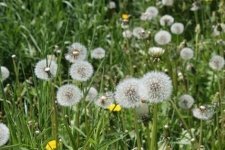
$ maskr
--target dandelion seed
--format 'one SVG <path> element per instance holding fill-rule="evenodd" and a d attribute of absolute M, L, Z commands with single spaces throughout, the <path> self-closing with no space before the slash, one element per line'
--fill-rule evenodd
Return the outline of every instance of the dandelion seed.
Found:
<path fill-rule="evenodd" d="M 153 57 L 158 58 L 163 54 L 165 50 L 159 47 L 151 47 L 150 49 L 149 47 L 148 53 Z"/>
<path fill-rule="evenodd" d="M 112 105 L 108 106 L 108 110 L 112 112 L 118 112 L 122 110 L 120 109 L 122 109 L 120 105 L 116 104 L 110 104 Z"/>
<path fill-rule="evenodd" d="M 222 70 L 223 66 L 224 68 L 225 62 L 225 61 L 223 57 L 218 55 L 216 55 L 212 57 L 209 62 L 209 66 L 212 67 L 210 68 L 216 71 L 218 71 Z"/>
<path fill-rule="evenodd" d="M 2 66 L 0 66 L 0 80 L 4 81 L 5 80 L 9 77 L 10 74 L 9 71 L 6 67 Z"/>
<path fill-rule="evenodd" d="M 91 78 L 91 77 L 93 74 L 93 68 L 91 64 L 89 62 L 85 61 L 78 61 L 72 65 L 69 71 L 70 73 L 70 77 L 71 75 L 72 79 L 79 81 L 86 81 Z"/>
<path fill-rule="evenodd" d="M 192 109 L 193 116 L 198 119 L 203 120 L 208 120 L 212 118 L 214 113 L 213 109 L 209 107 L 205 106 L 199 106 L 201 107 Z"/>
<path fill-rule="evenodd" d="M 171 42 L 171 35 L 168 31 L 162 30 L 160 31 L 155 34 L 155 35 L 154 39 L 157 44 L 161 45 L 165 45 Z"/>
<path fill-rule="evenodd" d="M 183 48 L 180 52 L 180 57 L 185 60 L 189 60 L 193 58 L 194 54 L 193 50 L 190 48 L 187 47 Z"/>
<path fill-rule="evenodd" d="M 55 150 L 57 146 L 56 145 L 56 140 L 52 140 L 48 142 L 45 148 L 47 149 L 45 150 Z"/>
<path fill-rule="evenodd" d="M 171 31 L 174 35 L 175 34 L 179 35 L 183 33 L 184 29 L 184 25 L 181 23 L 174 23 L 174 25 L 173 23 L 171 27 Z"/>
<path fill-rule="evenodd" d="M 162 0 L 162 4 L 166 6 L 173 6 L 174 0 Z"/>
<path fill-rule="evenodd" d="M 65 56 L 66 60 L 67 60 L 72 63 L 74 63 L 79 60 L 79 61 L 84 60 L 86 59 L 87 51 L 86 47 L 83 45 L 79 43 L 73 43 L 70 47 L 69 45 L 68 52 Z"/>
<path fill-rule="evenodd" d="M 95 102 L 96 105 L 103 108 L 108 108 L 112 103 L 113 105 L 114 99 L 115 101 L 114 94 L 113 92 L 112 92 L 106 92 L 106 93 L 100 96 L 99 97 Z"/>
<path fill-rule="evenodd" d="M 146 31 L 141 27 L 135 27 L 133 30 L 133 36 L 137 38 L 138 39 L 144 39 L 148 38 L 149 34 L 147 31 Z"/>
<path fill-rule="evenodd" d="M 49 80 L 56 76 L 57 70 L 57 63 L 53 60 L 48 60 L 45 59 L 38 61 L 35 67 L 35 68 L 34 72 L 37 77 L 38 78 L 44 80 Z"/>
<path fill-rule="evenodd" d="M 172 16 L 168 15 L 165 15 L 161 17 L 160 20 L 160 25 L 163 26 L 169 26 L 173 24 L 174 22 L 174 18 Z"/>
<path fill-rule="evenodd" d="M 58 104 L 62 105 L 63 106 L 71 106 L 77 103 L 81 100 L 82 96 L 82 94 L 79 88 L 74 85 L 70 84 L 67 84 L 62 86 L 58 89 L 57 94 L 57 98 L 56 96 Z"/>
<path fill-rule="evenodd" d="M 130 78 L 131 79 L 126 79 L 123 81 L 122 81 L 117 85 L 115 93 L 115 98 L 117 103 L 126 108 L 135 107 L 140 105 L 141 103 L 141 99 L 139 87 L 139 81 L 138 79 Z"/>
<path fill-rule="evenodd" d="M 125 30 L 125 32 L 124 30 L 122 34 L 124 38 L 129 39 L 133 36 L 133 33 L 129 30 Z"/>
<path fill-rule="evenodd" d="M 143 86 L 141 90 L 143 95 L 142 96 L 143 98 L 151 103 L 158 103 L 166 100 L 171 96 L 172 92 L 172 84 L 171 80 L 169 76 L 162 72 L 150 72 L 146 74 L 145 74 L 143 78 L 142 77 L 141 82 Z"/>
<path fill-rule="evenodd" d="M 2 146 L 6 144 L 9 139 L 10 135 L 9 129 L 8 128 L 5 124 L 1 123 L 0 124 L 0 146 Z"/>
<path fill-rule="evenodd" d="M 87 101 L 92 101 L 96 100 L 96 99 L 98 95 L 98 91 L 93 87 L 91 87 L 88 92 L 86 98 Z"/>
<path fill-rule="evenodd" d="M 180 107 L 183 109 L 190 109 L 192 106 L 194 102 L 194 100 L 192 96 L 187 94 L 182 95 L 179 99 L 179 103 L 178 101 L 179 108 Z"/>
<path fill-rule="evenodd" d="M 105 50 L 102 48 L 101 47 L 94 49 L 91 53 L 91 58 L 97 59 L 101 59 L 105 57 Z"/>

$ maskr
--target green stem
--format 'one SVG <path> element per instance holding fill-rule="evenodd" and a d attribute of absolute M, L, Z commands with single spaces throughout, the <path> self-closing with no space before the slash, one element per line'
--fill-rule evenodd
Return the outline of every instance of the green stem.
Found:
<path fill-rule="evenodd" d="M 141 142 L 139 133 L 138 128 L 138 118 L 136 113 L 134 110 L 134 114 L 135 118 L 134 116 L 135 128 L 136 136 L 137 140 L 137 144 L 138 150 L 141 150 Z"/>
<path fill-rule="evenodd" d="M 202 143 L 202 137 L 203 131 L 202 133 L 203 125 L 203 121 L 201 119 L 200 126 L 200 131 L 199 144 L 199 149 L 201 147 Z"/>
<path fill-rule="evenodd" d="M 157 115 L 158 107 L 156 103 L 153 107 L 153 122 L 151 134 L 151 146 L 150 150 L 157 150 Z"/>
<path fill-rule="evenodd" d="M 146 128 L 147 133 L 146 131 L 147 136 L 147 140 L 148 144 L 147 146 L 149 150 L 151 149 L 151 139 L 150 132 L 150 128 L 149 124 Z"/>

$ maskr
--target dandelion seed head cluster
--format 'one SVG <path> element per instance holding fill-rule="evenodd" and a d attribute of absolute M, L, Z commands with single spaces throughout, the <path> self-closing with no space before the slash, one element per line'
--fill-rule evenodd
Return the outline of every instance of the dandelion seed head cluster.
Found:
<path fill-rule="evenodd" d="M 185 94 L 181 96 L 180 97 L 178 103 L 179 107 L 183 109 L 190 109 L 194 103 L 194 99 L 191 95 Z"/>
<path fill-rule="evenodd" d="M 10 132 L 8 128 L 5 124 L 1 123 L 0 124 L 0 146 L 1 146 L 5 145 L 8 141 L 10 136 Z"/>
<path fill-rule="evenodd" d="M 163 26 L 171 26 L 174 22 L 174 18 L 170 15 L 165 15 L 161 17 L 160 20 L 160 25 Z"/>
<path fill-rule="evenodd" d="M 68 84 L 61 86 L 58 90 L 57 92 L 57 96 L 56 96 L 58 104 L 62 106 L 71 106 L 77 103 L 81 100 L 82 97 L 82 93 L 78 87 L 72 84 Z"/>
<path fill-rule="evenodd" d="M 223 57 L 218 55 L 214 55 L 210 60 L 209 63 L 210 68 L 216 71 L 218 71 L 222 70 L 225 64 L 225 61 Z"/>
<path fill-rule="evenodd" d="M 97 48 L 93 49 L 95 50 L 92 50 L 91 54 L 91 58 L 97 59 L 101 59 L 105 57 L 105 49 L 104 49 L 100 47 Z"/>
<path fill-rule="evenodd" d="M 171 38 L 172 38 L 170 33 L 168 31 L 162 30 L 160 31 L 159 31 L 155 34 L 154 39 L 157 44 L 161 45 L 165 45 L 171 42 Z"/>
<path fill-rule="evenodd" d="M 187 47 L 183 48 L 180 52 L 180 57 L 185 60 L 189 60 L 193 58 L 194 54 L 193 50 L 190 48 Z"/>
<path fill-rule="evenodd" d="M 171 32 L 174 34 L 180 35 L 181 34 L 184 32 L 184 25 L 181 23 L 176 23 L 172 24 L 171 28 Z"/>
<path fill-rule="evenodd" d="M 5 80 L 9 77 L 10 73 L 8 69 L 4 66 L 0 66 L 0 80 L 4 81 Z"/>
<path fill-rule="evenodd" d="M 116 102 L 122 106 L 122 107 L 129 108 L 135 107 L 140 105 L 141 103 L 141 98 L 139 86 L 139 80 L 134 78 L 129 78 L 131 79 L 126 79 L 122 81 L 118 84 L 116 88 L 115 95 Z"/>
<path fill-rule="evenodd" d="M 141 90 L 144 98 L 151 103 L 158 103 L 169 99 L 172 93 L 172 84 L 171 80 L 169 76 L 162 72 L 153 72 L 155 71 L 145 74 L 144 76 L 141 80 L 143 86 Z"/>
<path fill-rule="evenodd" d="M 83 82 L 84 81 L 85 81 L 89 80 L 92 76 L 94 71 L 93 72 L 93 67 L 89 62 L 85 61 L 78 61 L 75 63 L 71 65 L 73 66 L 71 66 L 69 71 L 70 75 L 72 78 L 72 79 Z"/>
<path fill-rule="evenodd" d="M 86 59 L 87 52 L 87 48 L 83 45 L 80 43 L 74 43 L 68 47 L 68 51 L 65 56 L 65 59 L 72 63 L 76 63 L 74 62 L 84 60 Z"/>
<path fill-rule="evenodd" d="M 43 60 L 38 61 L 35 67 L 34 72 L 37 77 L 38 78 L 44 80 L 49 80 L 55 77 L 57 72 L 57 67 L 58 69 L 57 63 L 53 60 L 41 59 Z"/>

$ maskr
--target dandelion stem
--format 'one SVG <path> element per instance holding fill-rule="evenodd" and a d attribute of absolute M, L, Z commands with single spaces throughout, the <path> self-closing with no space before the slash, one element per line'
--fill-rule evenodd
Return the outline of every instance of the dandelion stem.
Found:
<path fill-rule="evenodd" d="M 141 142 L 139 132 L 138 128 L 139 130 L 138 123 L 138 118 L 136 113 L 134 110 L 134 114 L 135 118 L 134 116 L 135 126 L 136 137 L 137 139 L 137 144 L 138 150 L 141 150 Z"/>
<path fill-rule="evenodd" d="M 202 143 L 202 137 L 203 131 L 202 133 L 203 125 L 203 121 L 201 119 L 200 124 L 200 131 L 199 144 L 199 149 L 201 147 Z"/>
<path fill-rule="evenodd" d="M 157 150 L 157 115 L 158 107 L 156 103 L 153 107 L 153 122 L 151 134 L 151 146 L 150 150 Z"/>

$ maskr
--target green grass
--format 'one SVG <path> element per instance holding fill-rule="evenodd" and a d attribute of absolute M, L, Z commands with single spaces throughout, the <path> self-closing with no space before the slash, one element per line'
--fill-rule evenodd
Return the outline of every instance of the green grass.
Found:
<path fill-rule="evenodd" d="M 144 22 L 139 19 L 141 14 L 149 6 L 155 6 L 156 2 L 151 0 L 147 1 L 137 1 L 129 2 L 125 0 L 120 1 L 120 7 L 113 11 L 106 8 L 109 1 L 99 0 L 39 0 L 3 0 L 0 4 L 0 66 L 6 66 L 10 71 L 10 77 L 1 83 L 0 102 L 0 121 L 6 124 L 10 130 L 10 139 L 6 145 L 0 148 L 4 150 L 37 150 L 44 149 L 48 141 L 58 138 L 60 142 L 58 149 L 107 150 L 129 150 L 139 146 L 146 150 L 150 150 L 152 140 L 158 141 L 158 149 L 165 149 L 170 147 L 174 149 L 197 149 L 202 145 L 208 150 L 225 150 L 225 134 L 224 130 L 225 122 L 225 93 L 225 74 L 224 69 L 218 72 L 212 71 L 208 64 L 213 53 L 225 57 L 224 45 L 217 42 L 225 39 L 225 32 L 216 37 L 212 36 L 212 26 L 225 21 L 224 13 L 225 2 L 214 0 L 210 2 L 202 1 L 200 10 L 194 12 L 190 11 L 191 1 L 176 1 L 173 7 L 165 7 L 159 8 L 159 16 L 150 22 Z M 87 91 L 91 86 L 95 86 L 99 93 L 114 91 L 120 80 L 130 76 L 140 78 L 146 73 L 153 70 L 164 71 L 172 78 L 173 86 L 173 93 L 170 100 L 157 105 L 157 116 L 153 117 L 154 112 L 153 105 L 149 104 L 149 122 L 144 122 L 134 114 L 136 110 L 122 108 L 121 112 L 111 112 L 107 109 L 100 108 L 93 103 L 89 103 L 83 99 L 80 103 L 71 107 L 63 107 L 55 104 L 57 88 L 66 83 L 74 83 L 83 91 Z M 88 61 L 93 65 L 95 72 L 92 78 L 88 82 L 79 83 L 73 82 L 68 73 L 70 65 L 64 58 L 68 46 L 74 42 L 80 42 L 88 48 Z M 184 33 L 177 36 L 172 34 L 172 42 L 166 46 L 162 46 L 165 50 L 159 61 L 154 61 L 148 53 L 149 48 L 157 45 L 154 41 L 154 34 L 161 29 L 170 30 L 170 27 L 161 27 L 159 23 L 160 15 L 169 14 L 173 16 L 176 22 L 182 22 L 185 27 Z M 185 93 L 192 95 L 195 100 L 194 107 L 206 104 L 216 106 L 213 118 L 208 121 L 201 121 L 193 117 L 191 110 L 185 111 L 178 107 L 177 103 L 180 96 Z M 53 81 L 47 82 L 36 78 L 34 74 L 34 67 L 37 61 L 44 58 L 55 53 L 59 67 L 57 76 Z M 131 15 L 129 22 L 129 30 L 139 25 L 151 32 L 150 36 L 147 40 L 124 39 L 122 35 L 121 16 L 124 12 Z M 185 39 L 187 46 L 194 49 L 194 58 L 188 61 L 183 61 L 179 55 L 181 44 Z M 97 47 L 103 47 L 106 51 L 106 57 L 101 60 L 90 59 L 90 51 Z M 157 129 L 156 138 L 151 138 L 153 122 L 157 121 L 156 127 Z M 191 141 L 190 132 L 195 140 L 190 144 L 181 144 L 181 140 Z M 54 50 L 56 44 L 62 53 L 57 55 Z M 190 71 L 186 69 L 190 64 L 194 65 Z M 183 79 L 179 79 L 179 73 L 183 74 Z M 16 58 L 10 58 L 15 53 Z M 154 144 L 152 149 L 157 149 Z M 170 128 L 164 128 L 166 124 Z M 201 27 L 196 31 L 197 26 Z"/>

